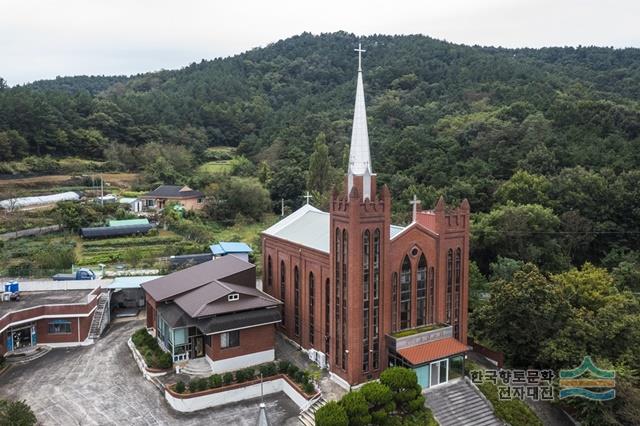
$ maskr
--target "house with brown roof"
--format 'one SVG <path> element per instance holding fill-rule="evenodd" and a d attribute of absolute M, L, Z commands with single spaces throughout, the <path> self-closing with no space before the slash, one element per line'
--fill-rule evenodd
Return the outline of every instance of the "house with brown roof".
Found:
<path fill-rule="evenodd" d="M 204 357 L 215 373 L 234 370 L 273 361 L 275 356 L 275 325 L 281 321 L 280 301 L 256 288 L 256 270 L 254 265 L 233 256 L 224 256 L 173 273 L 142 284 L 147 303 L 147 327 L 156 337 L 161 347 L 172 355 L 174 363 Z"/>
<path fill-rule="evenodd" d="M 169 185 L 161 185 L 154 190 L 138 198 L 142 201 L 143 210 L 148 210 L 152 209 L 159 210 L 163 209 L 168 202 L 175 202 L 182 206 L 188 210 L 197 210 L 203 207 L 204 201 L 204 195 L 201 191 L 194 190 L 187 186 Z"/>

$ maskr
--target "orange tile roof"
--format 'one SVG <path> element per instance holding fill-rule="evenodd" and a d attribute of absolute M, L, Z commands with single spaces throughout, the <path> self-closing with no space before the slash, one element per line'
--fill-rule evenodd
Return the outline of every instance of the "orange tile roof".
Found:
<path fill-rule="evenodd" d="M 399 349 L 397 352 L 413 365 L 418 365 L 468 351 L 470 348 L 454 338 L 450 337 L 448 338 L 442 339 L 410 347 Z"/>

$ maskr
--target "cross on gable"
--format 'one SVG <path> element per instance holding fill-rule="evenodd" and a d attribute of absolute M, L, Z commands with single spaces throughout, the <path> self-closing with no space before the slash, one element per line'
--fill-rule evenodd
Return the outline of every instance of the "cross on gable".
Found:
<path fill-rule="evenodd" d="M 358 70 L 360 71 L 362 70 L 361 65 L 361 61 L 362 53 L 366 52 L 367 51 L 361 48 L 361 44 L 360 42 L 357 49 L 354 49 L 354 51 L 358 52 L 358 61 L 359 59 L 358 65 L 359 63 Z"/>
<path fill-rule="evenodd" d="M 421 201 L 416 198 L 418 197 L 414 194 L 413 198 L 409 203 L 412 205 L 413 209 L 413 216 L 412 214 L 413 222 L 417 221 L 416 220 L 417 214 L 417 207 L 420 202 L 421 204 Z"/>
<path fill-rule="evenodd" d="M 306 203 L 307 205 L 310 204 L 310 199 L 313 198 L 310 194 L 308 190 L 306 193 L 307 194 L 302 197 L 305 198 L 306 198 Z"/>

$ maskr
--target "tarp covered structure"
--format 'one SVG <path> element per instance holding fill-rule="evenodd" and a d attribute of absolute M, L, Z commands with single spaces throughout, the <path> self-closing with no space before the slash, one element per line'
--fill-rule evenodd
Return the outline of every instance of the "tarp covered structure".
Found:
<path fill-rule="evenodd" d="M 4 209 L 12 209 L 31 206 L 51 204 L 63 201 L 72 201 L 80 199 L 80 194 L 70 191 L 69 192 L 47 195 L 15 198 L 7 199 L 0 202 L 0 207 Z"/>
<path fill-rule="evenodd" d="M 81 228 L 80 233 L 83 238 L 104 238 L 148 233 L 153 227 L 151 224 L 140 224 L 142 225 L 107 227 L 95 227 Z"/>

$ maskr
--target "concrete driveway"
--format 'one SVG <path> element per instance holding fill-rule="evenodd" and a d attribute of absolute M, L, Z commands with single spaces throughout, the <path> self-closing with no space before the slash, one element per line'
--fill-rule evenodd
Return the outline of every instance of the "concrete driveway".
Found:
<path fill-rule="evenodd" d="M 259 401 L 255 400 L 187 414 L 176 412 L 168 405 L 160 392 L 148 381 L 144 380 L 135 363 L 126 342 L 133 331 L 143 325 L 140 320 L 114 323 L 105 336 L 93 346 L 64 349 L 54 349 L 45 356 L 25 365 L 14 366 L 0 376 L 0 398 L 25 400 L 32 408 L 41 424 L 50 425 L 205 425 L 256 425 Z M 265 398 L 269 420 L 273 425 L 297 425 L 298 407 L 282 393 Z"/>

